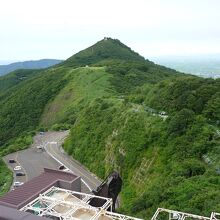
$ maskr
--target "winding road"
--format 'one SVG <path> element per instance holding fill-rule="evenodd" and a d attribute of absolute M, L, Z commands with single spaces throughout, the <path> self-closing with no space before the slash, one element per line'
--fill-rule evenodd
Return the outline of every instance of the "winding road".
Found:
<path fill-rule="evenodd" d="M 14 167 L 19 165 L 22 167 L 22 171 L 27 175 L 23 176 L 16 176 L 16 172 L 14 172 L 14 181 L 25 182 L 37 176 L 42 172 L 45 167 L 49 168 L 56 169 L 61 165 L 63 165 L 76 175 L 81 176 L 82 180 L 82 192 L 89 193 L 98 186 L 101 182 L 95 175 L 90 172 L 82 165 L 77 161 L 73 159 L 64 152 L 61 146 L 64 140 L 68 135 L 70 131 L 63 131 L 61 132 L 48 132 L 37 134 L 34 138 L 34 142 L 30 148 L 5 156 L 4 159 L 7 164 L 12 171 Z M 15 159 L 17 163 L 8 163 L 9 159 Z"/>

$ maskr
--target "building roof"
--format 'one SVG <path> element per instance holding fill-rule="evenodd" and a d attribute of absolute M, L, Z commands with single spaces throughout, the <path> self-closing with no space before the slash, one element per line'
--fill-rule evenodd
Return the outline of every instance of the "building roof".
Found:
<path fill-rule="evenodd" d="M 41 193 L 45 191 L 51 187 L 52 186 L 58 186 L 60 181 L 71 183 L 73 182 L 80 177 L 77 176 L 71 173 L 45 168 L 43 173 L 38 176 L 27 182 L 15 189 L 15 190 L 11 191 L 1 198 L 0 199 L 0 205 L 2 205 L 10 207 L 17 209 L 19 209 L 35 198 Z"/>

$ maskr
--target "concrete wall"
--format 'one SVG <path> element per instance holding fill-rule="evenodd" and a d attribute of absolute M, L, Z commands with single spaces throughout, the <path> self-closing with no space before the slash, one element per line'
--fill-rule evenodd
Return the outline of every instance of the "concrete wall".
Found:
<path fill-rule="evenodd" d="M 62 180 L 59 180 L 58 187 L 73 191 L 81 192 L 81 177 L 79 177 L 77 178 L 71 182 L 67 182 Z"/>

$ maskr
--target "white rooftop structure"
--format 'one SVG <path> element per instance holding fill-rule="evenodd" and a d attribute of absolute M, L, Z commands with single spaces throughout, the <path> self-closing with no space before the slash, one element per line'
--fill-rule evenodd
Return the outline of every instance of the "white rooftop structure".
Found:
<path fill-rule="evenodd" d="M 136 218 L 115 213 L 112 212 L 112 198 L 106 198 L 74 191 L 72 191 L 57 187 L 53 186 L 45 192 L 39 195 L 40 196 L 35 199 L 19 210 L 29 212 L 36 215 L 48 218 L 59 220 L 118 220 L 141 220 Z M 94 207 L 89 204 L 92 199 L 99 199 L 103 200 L 104 204 L 100 207 Z"/>
<path fill-rule="evenodd" d="M 162 208 L 158 208 L 151 219 L 152 220 L 164 219 L 175 220 L 184 220 L 188 219 L 190 220 L 195 219 L 202 220 L 220 220 L 220 213 L 212 212 L 210 217 L 207 217 L 193 214 L 189 213 L 181 212 L 179 211 L 166 209 Z"/>

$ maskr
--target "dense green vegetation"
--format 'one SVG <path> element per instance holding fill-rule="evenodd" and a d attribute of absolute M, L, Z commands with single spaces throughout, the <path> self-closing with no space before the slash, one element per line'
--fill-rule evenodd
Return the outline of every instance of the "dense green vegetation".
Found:
<path fill-rule="evenodd" d="M 67 81 L 63 78 L 65 73 L 61 70 L 57 69 L 56 70 L 51 69 L 41 73 L 23 83 L 21 83 L 7 91 L 2 97 L 0 95 L 0 145 L 2 145 L 12 138 L 16 137 L 24 132 L 34 130 L 38 126 L 40 118 L 45 106 L 49 100 L 56 96 L 59 91 Z"/>
<path fill-rule="evenodd" d="M 10 187 L 12 183 L 12 174 L 5 164 L 1 158 L 0 160 L 0 196 L 4 195 L 8 190 L 9 192 Z"/>
<path fill-rule="evenodd" d="M 17 70 L 6 75 L 7 76 L 0 77 L 0 93 L 3 92 L 4 92 L 8 89 L 26 80 L 31 78 L 33 76 L 39 72 L 39 70 L 28 70 L 22 69 L 24 70 Z"/>
<path fill-rule="evenodd" d="M 151 216 L 158 207 L 164 207 L 176 209 L 199 214 L 209 215 L 211 210 L 219 210 L 218 195 L 220 179 L 219 174 L 219 153 L 220 136 L 218 132 L 218 121 L 214 121 L 215 117 L 206 118 L 206 110 L 209 106 L 213 97 L 215 107 L 219 105 L 214 97 L 217 95 L 215 89 L 219 81 L 213 81 L 213 94 L 210 95 L 209 101 L 204 99 L 204 115 L 202 109 L 195 111 L 183 105 L 182 109 L 168 108 L 174 103 L 178 102 L 179 97 L 173 98 L 173 92 L 168 96 L 166 101 L 167 105 L 161 105 L 160 108 L 152 110 L 153 105 L 149 109 L 149 103 L 157 100 L 159 103 L 163 96 L 163 86 L 159 92 L 160 82 L 155 92 L 155 86 L 151 89 L 139 88 L 126 99 L 122 100 L 112 99 L 97 99 L 84 109 L 80 114 L 77 121 L 71 131 L 71 136 L 66 143 L 65 148 L 69 154 L 78 159 L 93 171 L 97 173 L 100 177 L 104 177 L 111 170 L 116 169 L 120 171 L 123 177 L 124 183 L 124 188 L 122 194 L 122 204 L 121 211 L 131 214 L 136 214 L 141 217 L 146 218 Z M 165 121 L 158 112 L 162 110 L 166 111 L 169 116 Z M 198 83 L 196 88 L 190 87 L 189 91 L 200 88 L 200 94 L 205 92 Z M 191 82 L 186 76 L 184 87 L 185 89 Z M 183 89 L 180 85 L 176 92 L 183 95 L 181 91 Z M 191 105 L 194 107 L 199 99 L 195 99 Z M 136 99 L 136 95 L 134 95 L 137 91 L 141 99 Z M 178 81 L 173 83 L 172 89 L 178 84 Z M 161 98 L 157 97 L 157 94 L 161 94 Z"/>
<path fill-rule="evenodd" d="M 103 179 L 110 171 L 117 169 L 123 177 L 123 189 L 121 195 L 121 206 L 119 211 L 144 218 L 149 218 L 158 207 L 170 208 L 199 214 L 209 215 L 211 211 L 218 211 L 220 207 L 219 199 L 220 165 L 220 80 L 205 79 L 182 74 L 170 69 L 157 65 L 143 58 L 117 40 L 106 39 L 75 55 L 56 67 L 33 74 L 30 78 L 18 84 L 8 87 L 4 93 L 0 93 L 0 134 L 1 152 L 8 153 L 29 144 L 31 132 L 38 128 L 59 130 L 60 129 L 71 129 L 71 133 L 64 145 L 65 150 Z M 22 145 L 12 144 L 19 140 Z"/>

